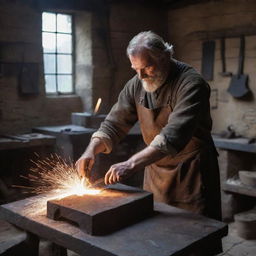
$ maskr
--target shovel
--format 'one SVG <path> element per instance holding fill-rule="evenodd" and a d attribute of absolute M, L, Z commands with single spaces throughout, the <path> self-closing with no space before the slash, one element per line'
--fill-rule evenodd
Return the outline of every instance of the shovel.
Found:
<path fill-rule="evenodd" d="M 245 45 L 245 41 L 244 36 L 241 36 L 240 39 L 240 49 L 239 54 L 238 71 L 236 75 L 233 75 L 229 86 L 228 91 L 232 96 L 236 98 L 240 98 L 244 96 L 249 92 L 247 84 L 248 82 L 248 75 L 243 74 L 244 55 Z"/>

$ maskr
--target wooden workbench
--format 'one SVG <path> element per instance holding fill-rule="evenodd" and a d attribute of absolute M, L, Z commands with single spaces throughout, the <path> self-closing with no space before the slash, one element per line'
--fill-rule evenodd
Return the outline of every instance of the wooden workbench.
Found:
<path fill-rule="evenodd" d="M 0 218 L 12 223 L 28 232 L 33 234 L 31 241 L 36 242 L 35 236 L 44 238 L 58 245 L 69 249 L 81 255 L 92 256 L 159 256 L 186 255 L 198 248 L 210 248 L 212 244 L 219 241 L 223 236 L 227 235 L 228 229 L 226 224 L 211 219 L 160 203 L 155 203 L 155 208 L 156 214 L 152 217 L 133 225 L 108 235 L 104 236 L 92 236 L 83 232 L 77 227 L 64 221 L 55 221 L 46 217 L 46 201 L 52 197 L 49 195 L 41 195 L 14 202 L 0 206 Z"/>
<path fill-rule="evenodd" d="M 38 133 L 28 133 L 28 134 L 8 135 L 0 135 L 0 150 L 10 150 L 23 148 L 27 148 L 45 146 L 53 146 L 55 143 L 56 139 L 54 136 L 46 135 Z"/>

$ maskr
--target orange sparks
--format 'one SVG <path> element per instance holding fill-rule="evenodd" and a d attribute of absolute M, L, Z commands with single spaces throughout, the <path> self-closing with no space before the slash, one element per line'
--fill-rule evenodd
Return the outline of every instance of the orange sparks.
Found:
<path fill-rule="evenodd" d="M 35 167 L 31 168 L 28 176 L 20 176 L 30 181 L 31 187 L 15 186 L 16 187 L 25 188 L 37 194 L 45 193 L 49 193 L 56 192 L 58 195 L 58 197 L 64 197 L 72 195 L 80 195 L 89 194 L 93 195 L 98 194 L 102 191 L 99 189 L 94 189 L 90 188 L 90 182 L 86 179 L 80 179 L 80 178 L 73 163 L 68 163 L 57 155 L 51 155 L 51 156 L 43 160 L 34 161 L 30 160 L 34 163 Z"/>

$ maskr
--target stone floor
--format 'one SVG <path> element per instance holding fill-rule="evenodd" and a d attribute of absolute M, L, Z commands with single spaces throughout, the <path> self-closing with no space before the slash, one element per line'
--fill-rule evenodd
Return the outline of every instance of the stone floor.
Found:
<path fill-rule="evenodd" d="M 223 253 L 222 253 L 217 256 L 256 256 L 256 240 L 246 240 L 238 236 L 236 229 L 235 223 L 230 223 L 229 226 L 229 235 L 224 238 L 223 239 Z"/>
<path fill-rule="evenodd" d="M 223 252 L 217 256 L 256 256 L 256 240 L 245 240 L 241 238 L 237 235 L 235 224 L 231 223 L 229 226 L 229 234 L 223 240 Z M 7 250 L 11 246 L 10 242 L 10 238 L 17 245 L 24 239 L 24 233 L 14 228 L 9 224 L 5 222 L 0 220 L 0 255 L 7 256 L 25 255 L 22 253 L 21 255 L 19 252 L 21 252 L 19 246 L 16 246 L 18 249 L 18 254 L 15 250 Z M 46 256 L 50 255 L 51 247 L 49 241 L 42 240 L 40 243 L 40 251 L 39 256 Z M 68 256 L 79 256 L 75 252 L 68 251 Z M 203 255 L 206 256 L 208 255 Z"/>

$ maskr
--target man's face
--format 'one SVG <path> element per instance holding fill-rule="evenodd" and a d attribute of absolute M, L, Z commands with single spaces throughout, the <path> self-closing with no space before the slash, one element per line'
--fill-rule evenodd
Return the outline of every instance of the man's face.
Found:
<path fill-rule="evenodd" d="M 131 64 L 132 69 L 134 69 L 137 73 L 139 78 L 142 82 L 142 84 L 145 90 L 149 92 L 152 92 L 158 89 L 163 83 L 166 78 L 166 67 L 162 66 L 160 61 L 158 62 L 151 57 L 146 50 L 141 53 L 137 55 L 133 56 L 129 56 L 129 57 Z"/>

